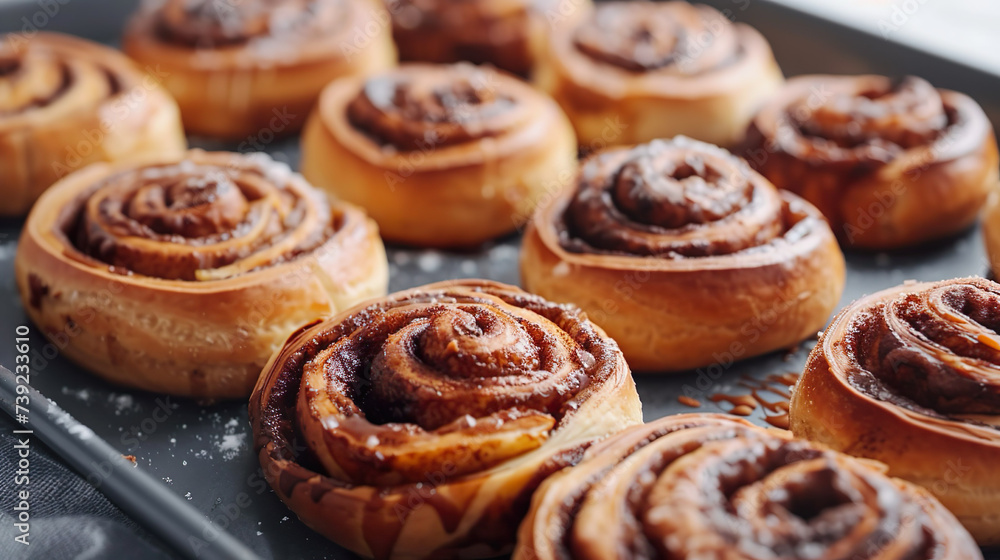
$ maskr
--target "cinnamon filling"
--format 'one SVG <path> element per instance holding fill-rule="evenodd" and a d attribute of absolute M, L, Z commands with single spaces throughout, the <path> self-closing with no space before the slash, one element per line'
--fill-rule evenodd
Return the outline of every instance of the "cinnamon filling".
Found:
<path fill-rule="evenodd" d="M 794 132 L 792 139 L 798 143 L 803 157 L 831 157 L 875 164 L 887 163 L 907 150 L 932 144 L 946 134 L 957 123 L 958 117 L 954 109 L 944 102 L 939 91 L 923 79 L 911 76 L 895 81 L 887 78 L 844 80 L 829 90 L 825 87 L 811 89 L 808 93 L 788 104 L 780 118 L 788 124 L 787 129 Z"/>
<path fill-rule="evenodd" d="M 222 4 L 214 0 L 167 0 L 155 13 L 155 32 L 160 39 L 166 42 L 193 48 L 222 48 L 246 44 L 254 40 L 279 37 L 298 40 L 336 31 L 343 21 L 348 5 L 344 0 L 244 0 L 234 5 Z"/>
<path fill-rule="evenodd" d="M 387 485 L 422 482 L 429 473 L 440 473 L 446 479 L 484 470 L 537 448 L 593 390 L 616 371 L 616 348 L 575 312 L 526 294 L 469 286 L 377 303 L 312 335 L 284 362 L 282 378 L 295 379 L 297 395 L 291 414 L 316 459 L 331 477 L 357 484 Z"/>
<path fill-rule="evenodd" d="M 632 72 L 664 72 L 683 75 L 695 75 L 710 72 L 729 65 L 744 54 L 735 27 L 720 13 L 711 7 L 674 3 L 615 2 L 597 5 L 589 19 L 576 29 L 573 38 L 575 47 L 592 59 Z"/>
<path fill-rule="evenodd" d="M 83 254 L 118 271 L 172 280 L 208 280 L 228 277 L 289 260 L 320 246 L 339 228 L 338 217 L 316 196 L 273 181 L 266 172 L 253 166 L 200 164 L 187 160 L 177 164 L 144 167 L 110 176 L 81 194 L 62 220 L 63 231 L 72 246 Z"/>
<path fill-rule="evenodd" d="M 731 254 L 760 248 L 800 234 L 791 232 L 805 217 L 802 212 L 793 210 L 773 186 L 749 170 L 745 163 L 720 148 L 683 138 L 668 141 L 657 141 L 628 150 L 623 149 L 606 152 L 588 160 L 581 169 L 577 189 L 566 207 L 560 229 L 563 247 L 570 251 L 584 253 L 604 253 L 672 258 L 699 257 Z"/>
<path fill-rule="evenodd" d="M 963 415 L 1000 415 L 1000 335 L 1000 288 L 987 280 L 969 280 L 945 284 L 922 292 L 904 293 L 856 316 L 849 327 L 845 341 L 851 360 L 855 365 L 849 373 L 848 382 L 870 396 L 929 416 L 961 419 Z"/>
<path fill-rule="evenodd" d="M 641 428 L 635 428 L 605 442 L 573 470 L 565 473 L 549 500 L 555 507 L 548 510 L 550 518 L 535 518 L 535 538 L 556 541 L 551 558 L 598 559 L 614 555 L 625 558 L 678 558 L 715 557 L 723 553 L 740 557 L 788 557 L 872 558 L 935 559 L 947 541 L 934 537 L 941 519 L 909 490 L 858 461 L 724 417 L 692 415 L 663 419 Z"/>
<path fill-rule="evenodd" d="M 347 107 L 347 116 L 352 125 L 382 145 L 405 151 L 414 150 L 430 150 L 502 135 L 517 126 L 523 119 L 520 102 L 497 82 L 496 76 L 471 66 L 462 65 L 440 69 L 422 69 L 401 72 L 370 78 L 359 93 Z"/>

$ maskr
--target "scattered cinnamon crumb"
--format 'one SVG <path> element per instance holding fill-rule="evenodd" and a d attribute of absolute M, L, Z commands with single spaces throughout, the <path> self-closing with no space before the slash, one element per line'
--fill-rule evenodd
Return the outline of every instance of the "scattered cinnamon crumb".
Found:
<path fill-rule="evenodd" d="M 777 415 L 766 415 L 764 420 L 771 425 L 783 429 L 789 429 L 789 417 L 787 413 Z"/>
<path fill-rule="evenodd" d="M 749 416 L 759 408 L 763 409 L 765 422 L 776 427 L 787 429 L 789 424 L 788 415 L 791 388 L 795 385 L 799 374 L 794 372 L 780 374 L 773 374 L 761 379 L 745 376 L 739 381 L 738 385 L 749 391 L 749 394 L 735 395 L 720 393 L 710 395 L 710 400 L 717 403 L 726 402 L 732 406 L 728 412 L 740 416 Z M 768 394 L 777 396 L 776 401 L 763 396 Z"/>
<path fill-rule="evenodd" d="M 677 397 L 678 402 L 683 405 L 693 408 L 697 408 L 702 406 L 701 402 L 693 398 L 686 396 L 682 395 L 682 396 Z"/>

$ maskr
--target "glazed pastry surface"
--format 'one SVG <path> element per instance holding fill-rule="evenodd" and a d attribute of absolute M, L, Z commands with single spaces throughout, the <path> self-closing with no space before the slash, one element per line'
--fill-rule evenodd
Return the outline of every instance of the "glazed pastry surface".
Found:
<path fill-rule="evenodd" d="M 798 194 L 818 206 L 843 244 L 860 248 L 889 249 L 915 245 L 962 231 L 975 221 L 989 194 L 998 187 L 998 156 L 992 128 L 983 110 L 970 98 L 958 92 L 938 89 L 916 76 L 895 80 L 880 76 L 796 76 L 762 108 L 751 124 L 742 156 L 778 187 Z"/>
<path fill-rule="evenodd" d="M 211 0 L 167 0 L 156 2 L 145 1 L 131 18 L 123 39 L 123 50 L 141 65 L 158 69 L 168 90 L 178 101 L 188 133 L 241 142 L 240 151 L 260 150 L 275 138 L 296 132 L 302 127 L 322 88 L 333 79 L 382 71 L 395 65 L 396 57 L 387 14 L 378 3 L 368 0 L 247 0 L 221 5 Z"/>
<path fill-rule="evenodd" d="M 755 30 L 743 24 L 733 24 L 727 17 L 710 6 L 673 2 L 602 2 L 589 9 L 581 9 L 572 19 L 574 23 L 551 30 L 540 44 L 537 65 L 533 78 L 537 86 L 558 101 L 574 124 L 582 150 L 593 153 L 609 145 L 630 145 L 681 134 L 730 148 L 743 138 L 747 124 L 765 99 L 779 87 L 783 78 L 766 40 Z"/>
<path fill-rule="evenodd" d="M 561 471 L 547 480 L 533 497 L 531 511 L 521 527 L 514 560 L 669 558 L 673 559 L 716 558 L 749 559 L 775 558 L 874 559 L 974 559 L 983 557 L 970 536 L 945 508 L 921 487 L 883 475 L 878 466 L 790 437 L 787 432 L 762 429 L 735 417 L 711 414 L 683 414 L 628 428 L 590 448 L 579 465 Z"/>
<path fill-rule="evenodd" d="M 329 205 L 323 196 L 287 167 L 261 154 L 250 156 L 193 150 L 181 157 L 138 165 L 94 165 L 65 178 L 42 197 L 27 220 L 16 257 L 16 279 L 28 315 L 52 339 L 71 333 L 62 352 L 83 367 L 116 383 L 171 394 L 210 397 L 247 396 L 263 365 L 288 333 L 302 322 L 341 310 L 361 300 L 386 293 L 387 263 L 376 226 L 357 208 L 344 204 Z"/>
<path fill-rule="evenodd" d="M 121 162 L 182 154 L 186 146 L 176 104 L 161 87 L 161 77 L 145 74 L 118 52 L 98 44 L 61 34 L 39 32 L 27 38 L 20 34 L 0 35 L 0 181 L 4 195 L 0 201 L 0 216 L 24 216 L 46 188 L 64 176 L 95 162 Z"/>
<path fill-rule="evenodd" d="M 465 64 L 447 65 L 414 64 L 364 79 L 340 80 L 328 86 L 304 133 L 302 167 L 305 177 L 335 196 L 364 207 L 378 223 L 385 239 L 410 245 L 455 248 L 472 248 L 518 228 L 529 218 L 538 200 L 563 188 L 576 165 L 576 145 L 572 129 L 556 103 L 519 80 L 497 70 Z"/>
<path fill-rule="evenodd" d="M 984 546 L 1000 542 L 1000 528 L 996 520 L 998 489 L 994 469 L 1000 454 L 998 365 L 1000 361 L 1000 284 L 979 278 L 965 278 L 932 283 L 908 283 L 862 298 L 840 312 L 811 353 L 805 370 L 794 391 L 789 414 L 793 432 L 851 454 L 876 459 L 889 465 L 889 473 L 926 487 L 942 501 Z"/>
<path fill-rule="evenodd" d="M 633 369 L 644 371 L 675 371 L 709 365 L 727 352 L 741 359 L 794 344 L 820 330 L 840 297 L 844 280 L 844 262 L 830 229 L 814 207 L 792 194 L 781 192 L 735 156 L 720 148 L 681 137 L 670 141 L 656 141 L 630 149 L 614 148 L 585 160 L 578 174 L 576 187 L 560 193 L 538 211 L 524 238 L 520 272 L 526 289 L 549 298 L 578 304 L 620 344 Z"/>
<path fill-rule="evenodd" d="M 590 0 L 575 0 L 571 3 L 561 3 L 557 0 L 386 0 L 386 6 L 392 16 L 393 38 L 399 50 L 401 59 L 408 62 L 451 63 L 465 61 L 477 64 L 488 64 L 520 76 L 529 76 L 534 63 L 533 44 L 543 39 L 551 30 L 570 21 L 573 14 L 590 7 Z"/>
<path fill-rule="evenodd" d="M 532 492 L 546 475 L 575 462 L 595 439 L 641 421 L 640 406 L 631 376 L 617 346 L 573 307 L 556 305 L 513 287 L 487 281 L 468 280 L 437 283 L 402 292 L 357 307 L 327 321 L 302 327 L 269 362 L 251 399 L 250 412 L 259 458 L 270 483 L 283 501 L 310 527 L 361 556 L 380 558 L 489 557 L 509 550 Z"/>

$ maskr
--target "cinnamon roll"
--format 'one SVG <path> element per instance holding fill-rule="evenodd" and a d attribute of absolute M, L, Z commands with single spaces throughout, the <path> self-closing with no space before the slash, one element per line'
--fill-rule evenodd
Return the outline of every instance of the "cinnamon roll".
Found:
<path fill-rule="evenodd" d="M 183 156 L 137 165 L 95 164 L 62 180 L 43 195 L 26 220 L 16 255 L 15 276 L 26 313 L 67 358 L 111 382 L 147 390 L 189 396 L 225 398 L 247 396 L 268 358 L 294 328 L 306 321 L 340 311 L 361 300 L 386 293 L 388 264 L 375 226 L 360 209 L 344 204 L 328 205 L 323 196 L 285 166 L 260 154 L 249 156 L 193 150 Z"/>
<path fill-rule="evenodd" d="M 256 149 L 277 137 L 299 131 L 323 87 L 333 79 L 385 70 L 395 64 L 396 54 L 391 38 L 389 15 L 373 0 L 245 0 L 221 4 L 213 0 L 145 0 L 125 30 L 123 50 L 139 63 L 153 67 L 164 76 L 164 83 L 179 103 L 185 127 L 189 133 L 244 142 L 250 148 Z"/>
<path fill-rule="evenodd" d="M 968 533 L 936 499 L 920 487 L 885 475 L 879 465 L 843 455 L 777 431 L 763 429 L 726 415 L 684 414 L 627 429 L 588 449 L 581 464 L 550 477 L 535 494 L 530 513 L 521 526 L 514 560 L 747 558 L 929 560 L 981 560 L 983 556 Z"/>
<path fill-rule="evenodd" d="M 994 278 L 1000 278 L 1000 190 L 996 190 L 988 197 L 983 216 L 982 233 L 988 262 Z"/>
<path fill-rule="evenodd" d="M 573 0 L 567 3 L 556 0 L 386 0 L 386 5 L 392 16 L 393 36 L 402 60 L 407 61 L 442 63 L 466 61 L 478 64 L 487 63 L 520 76 L 528 76 L 533 65 L 533 46 L 540 36 L 548 33 L 550 29 L 569 21 L 574 13 L 589 6 L 591 0 Z"/>
<path fill-rule="evenodd" d="M 839 299 L 845 282 L 844 259 L 828 226 L 815 208 L 793 194 L 781 192 L 739 159 L 723 149 L 680 136 L 671 141 L 656 141 L 633 148 L 611 148 L 584 161 L 575 188 L 564 191 L 541 207 L 525 234 L 521 258 L 521 276 L 525 289 L 557 301 L 571 302 L 581 307 L 618 342 L 634 371 L 676 371 L 752 356 L 792 345 L 820 330 Z"/>
<path fill-rule="evenodd" d="M 297 331 L 271 359 L 258 382 L 248 409 L 264 475 L 280 498 L 310 527 L 357 554 L 371 558 L 484 558 L 510 550 L 517 524 L 527 509 L 530 494 L 546 476 L 576 461 L 595 439 L 641 421 L 640 405 L 630 373 L 616 344 L 574 307 L 554 304 L 510 286 L 478 279 L 437 283 L 393 294 Z"/>
<path fill-rule="evenodd" d="M 795 388 L 790 405 L 790 426 L 794 433 L 851 454 L 876 459 L 889 465 L 889 473 L 928 488 L 949 508 L 983 546 L 1000 544 L 1000 483 L 995 474 L 1000 455 L 1000 284 L 975 277 L 930 283 L 912 283 L 894 287 L 856 301 L 836 317 L 809 356 L 806 368 Z"/>
<path fill-rule="evenodd" d="M 575 24 L 553 28 L 540 48 L 533 77 L 538 87 L 554 97 L 573 122 L 583 151 L 596 151 L 608 145 L 628 145 L 681 135 L 729 147 L 743 139 L 747 124 L 764 100 L 778 88 L 783 78 L 766 40 L 755 30 L 743 24 L 734 24 L 712 7 L 681 2 L 603 2 L 576 19 Z"/>
<path fill-rule="evenodd" d="M 29 37 L 19 34 L 0 35 L 0 182 L 4 195 L 0 200 L 0 217 L 25 215 L 43 191 L 60 178 L 91 163 L 137 160 L 150 157 L 180 155 L 186 146 L 176 103 L 162 90 L 156 74 L 146 75 L 118 52 L 95 43 L 59 34 L 38 32 Z"/>
<path fill-rule="evenodd" d="M 969 97 L 953 91 L 936 89 L 921 78 L 909 77 L 899 80 L 870 76 L 802 76 L 792 80 L 762 108 L 751 124 L 743 154 L 750 164 L 779 187 L 803 196 L 823 212 L 840 241 L 850 246 L 875 249 L 889 249 L 918 244 L 963 230 L 974 222 L 989 193 L 998 186 L 998 156 L 993 130 L 983 110 Z"/>
<path fill-rule="evenodd" d="M 513 77 L 489 68 L 461 65 L 410 65 L 372 77 L 338 80 L 325 89 L 304 133 L 302 148 L 302 174 L 333 195 L 364 207 L 379 225 L 384 239 L 414 245 L 444 247 L 471 247 L 514 230 L 530 216 L 536 202 L 543 194 L 560 190 L 576 165 L 576 145 L 571 126 L 554 102 Z"/>

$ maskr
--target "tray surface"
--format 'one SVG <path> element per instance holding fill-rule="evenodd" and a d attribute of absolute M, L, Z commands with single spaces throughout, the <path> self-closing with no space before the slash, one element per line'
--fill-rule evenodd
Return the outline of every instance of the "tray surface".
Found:
<path fill-rule="evenodd" d="M 57 350 L 32 328 L 31 345 L 36 351 L 32 384 L 122 452 L 136 456 L 138 465 L 163 481 L 172 490 L 251 547 L 263 558 L 333 559 L 354 557 L 301 524 L 267 486 L 254 453 L 245 402 L 225 402 L 206 406 L 192 400 L 162 396 L 115 387 L 92 376 L 56 354 Z M 954 277 L 987 274 L 988 267 L 978 228 L 916 251 L 888 253 L 847 253 L 847 282 L 841 306 L 865 294 L 909 280 L 930 281 Z M 682 412 L 727 410 L 729 405 L 712 403 L 707 397 L 717 392 L 741 393 L 738 384 L 743 374 L 762 379 L 768 375 L 800 371 L 813 342 L 805 342 L 793 353 L 781 352 L 735 363 L 730 367 L 709 368 L 675 376 L 636 376 L 645 420 Z M 448 278 L 480 277 L 518 284 L 518 238 L 512 236 L 476 253 L 463 253 L 389 248 L 390 292 Z M 21 222 L 7 221 L 0 226 L 0 332 L 13 333 L 17 325 L 28 324 L 13 281 L 13 261 Z M 297 140 L 291 138 L 268 147 L 274 157 L 294 163 L 298 159 Z M 0 364 L 13 364 L 13 344 L 0 344 Z M 676 401 L 681 394 L 701 400 L 702 407 L 695 410 Z M 763 424 L 760 409 L 750 419 Z"/>
<path fill-rule="evenodd" d="M 123 453 L 135 455 L 138 464 L 265 558 L 328 559 L 354 557 L 307 528 L 281 503 L 266 484 L 253 451 L 245 402 L 226 402 L 207 406 L 191 400 L 161 396 L 110 386 L 58 356 L 58 351 L 32 328 L 31 345 L 37 351 L 32 379 L 33 385 Z M 887 253 L 847 253 L 847 283 L 840 306 L 863 295 L 910 280 L 929 281 L 989 273 L 978 226 L 949 239 L 911 251 Z M 729 405 L 710 402 L 708 396 L 717 392 L 742 392 L 736 387 L 743 374 L 760 379 L 772 374 L 800 371 L 813 342 L 805 342 L 793 353 L 782 352 L 721 367 L 667 377 L 640 376 L 636 378 L 646 420 L 680 412 L 728 410 Z M 390 292 L 451 278 L 479 277 L 518 284 L 518 236 L 511 236 L 475 253 L 456 253 L 389 248 Z M 17 325 L 28 324 L 14 284 L 13 263 L 21 221 L 0 219 L 0 332 L 13 334 Z M 828 44 L 831 57 L 813 60 L 811 71 L 892 72 L 879 64 L 867 65 L 860 59 L 835 55 L 837 44 Z M 297 137 L 268 144 L 265 151 L 295 167 L 299 158 Z M 50 28 L 98 38 L 66 17 L 57 19 Z M 0 365 L 13 365 L 13 343 L 0 345 Z M 676 398 L 682 394 L 701 400 L 702 408 L 694 409 L 680 404 Z M 775 42 L 778 59 L 784 63 L 778 45 L 793 44 L 797 37 L 792 34 Z M 193 141 L 194 146 L 217 149 L 236 147 Z M 763 423 L 759 410 L 750 419 Z"/>

